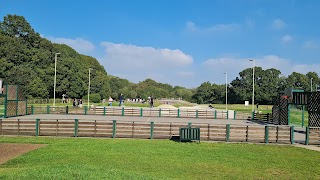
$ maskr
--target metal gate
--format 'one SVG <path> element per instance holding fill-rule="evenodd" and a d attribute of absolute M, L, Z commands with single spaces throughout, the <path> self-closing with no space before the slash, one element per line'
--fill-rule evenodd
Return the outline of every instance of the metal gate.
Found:
<path fill-rule="evenodd" d="M 273 107 L 272 109 L 272 113 L 273 123 L 276 125 L 288 125 L 288 99 L 286 97 L 282 96 L 281 96 Z"/>
<path fill-rule="evenodd" d="M 309 97 L 308 100 L 308 112 L 309 116 L 308 119 L 309 127 L 320 127 L 320 92 L 312 92 Z"/>
<path fill-rule="evenodd" d="M 23 93 L 23 90 L 17 85 L 4 85 L 3 91 L 4 103 L 4 111 L 3 116 L 6 117 L 11 117 L 25 115 L 27 114 L 27 101 Z"/>

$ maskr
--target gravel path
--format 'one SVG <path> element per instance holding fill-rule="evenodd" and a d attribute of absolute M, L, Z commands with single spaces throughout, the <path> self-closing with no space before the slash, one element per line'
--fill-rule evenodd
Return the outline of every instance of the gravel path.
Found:
<path fill-rule="evenodd" d="M 19 156 L 33 150 L 37 149 L 41 147 L 46 146 L 45 144 L 25 144 L 7 143 L 0 143 L 0 164 L 2 164 L 11 159 Z"/>

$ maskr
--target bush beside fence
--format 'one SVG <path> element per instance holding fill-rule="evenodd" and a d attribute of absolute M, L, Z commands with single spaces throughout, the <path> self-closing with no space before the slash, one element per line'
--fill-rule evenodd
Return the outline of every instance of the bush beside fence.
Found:
<path fill-rule="evenodd" d="M 123 122 L 99 120 L 58 119 L 38 119 L 34 120 L 6 119 L 0 119 L 0 134 L 3 135 L 51 136 L 82 137 L 96 137 L 119 138 L 157 139 L 170 139 L 175 136 L 179 136 L 179 128 L 184 127 L 200 127 L 200 139 L 203 141 L 214 141 L 237 142 L 271 143 L 279 143 L 286 144 L 293 143 L 293 127 L 285 126 L 249 126 L 233 125 L 199 124 L 165 123 L 156 123 L 152 122 L 148 123 L 138 122 Z M 320 129 L 312 129 L 307 137 L 306 144 L 320 144 Z"/>

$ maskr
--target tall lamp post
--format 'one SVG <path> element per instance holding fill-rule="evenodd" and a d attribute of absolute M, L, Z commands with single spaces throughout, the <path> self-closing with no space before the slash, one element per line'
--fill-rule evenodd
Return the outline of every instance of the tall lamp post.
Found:
<path fill-rule="evenodd" d="M 226 86 L 225 84 L 226 88 L 225 86 L 226 94 L 226 103 L 225 101 L 226 105 L 226 111 L 228 109 L 227 106 L 228 97 L 227 96 L 227 73 L 228 72 L 224 73 L 226 76 Z"/>
<path fill-rule="evenodd" d="M 55 106 L 55 102 L 56 88 L 56 75 L 57 61 L 57 55 L 61 54 L 59 53 L 55 53 L 55 68 L 54 83 L 54 99 L 53 106 Z"/>
<path fill-rule="evenodd" d="M 94 69 L 93 68 L 89 68 L 89 78 L 88 91 L 88 108 L 91 108 L 89 107 L 89 103 L 90 89 L 90 71 Z"/>
<path fill-rule="evenodd" d="M 252 81 L 253 79 L 252 87 L 253 91 L 252 92 L 252 112 L 254 112 L 254 84 L 255 84 L 254 80 L 255 66 L 255 60 L 249 59 L 251 60 L 248 60 L 253 62 L 253 72 Z"/>
<path fill-rule="evenodd" d="M 313 91 L 312 86 L 313 77 L 312 79 L 311 77 L 311 93 Z"/>

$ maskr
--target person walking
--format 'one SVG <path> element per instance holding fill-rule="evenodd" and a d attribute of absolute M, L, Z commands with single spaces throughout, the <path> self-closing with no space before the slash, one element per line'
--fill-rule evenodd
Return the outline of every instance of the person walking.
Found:
<path fill-rule="evenodd" d="M 113 100 L 111 96 L 110 95 L 108 102 L 108 106 L 112 106 L 112 104 Z"/>
<path fill-rule="evenodd" d="M 119 106 L 120 108 L 123 102 L 123 94 L 121 94 L 119 98 Z"/>
<path fill-rule="evenodd" d="M 154 101 L 153 94 L 150 98 L 150 106 L 151 108 L 154 107 L 153 103 L 154 105 Z"/>

